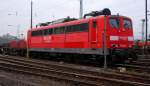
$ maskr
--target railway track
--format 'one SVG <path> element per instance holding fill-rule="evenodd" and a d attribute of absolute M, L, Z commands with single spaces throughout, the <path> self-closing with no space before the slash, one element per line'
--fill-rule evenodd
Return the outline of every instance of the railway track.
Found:
<path fill-rule="evenodd" d="M 150 55 L 138 55 L 139 57 L 139 59 L 150 59 Z"/>
<path fill-rule="evenodd" d="M 128 71 L 132 71 L 136 72 L 149 74 L 150 70 L 150 67 L 148 66 L 141 66 L 138 64 L 117 64 L 118 67 L 125 67 Z"/>
<path fill-rule="evenodd" d="M 62 64 L 58 64 L 54 63 L 51 64 L 46 62 L 41 62 L 43 61 L 29 59 L 21 58 L 6 56 L 7 57 L 0 56 L 0 68 L 6 70 L 20 72 L 35 75 L 42 76 L 50 78 L 56 78 L 66 80 L 83 83 L 93 85 L 103 85 L 103 84 L 111 86 L 121 85 L 126 86 L 130 86 L 128 85 L 135 86 L 150 86 L 150 76 L 144 75 L 145 74 L 121 73 L 117 71 L 113 71 L 107 70 L 109 71 L 105 71 L 102 69 L 98 70 L 100 71 L 85 70 L 86 68 L 83 69 L 83 68 L 72 67 L 66 66 Z M 87 69 L 89 69 L 88 67 Z"/>
<path fill-rule="evenodd" d="M 148 67 L 150 67 L 150 62 L 142 61 L 133 61 L 132 65 L 133 64 L 134 65 L 138 65 Z"/>
<path fill-rule="evenodd" d="M 137 72 L 143 72 L 149 74 L 150 70 L 150 55 L 139 55 L 139 57 L 137 61 L 133 61 L 132 63 L 121 64 L 117 64 L 118 67 L 124 67 L 128 69 L 126 70 L 129 70 Z"/>
<path fill-rule="evenodd" d="M 30 82 L 25 81 L 12 78 L 1 75 L 0 76 L 0 86 L 39 86 L 41 85 Z"/>

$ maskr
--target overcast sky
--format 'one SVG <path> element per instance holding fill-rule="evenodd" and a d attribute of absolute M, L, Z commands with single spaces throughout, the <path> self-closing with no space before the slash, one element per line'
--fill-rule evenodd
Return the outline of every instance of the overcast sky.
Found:
<path fill-rule="evenodd" d="M 25 32 L 29 29 L 30 25 L 30 0 L 0 0 L 0 35 L 2 35 L 8 33 L 13 34 L 11 35 L 16 35 L 18 31 L 17 32 L 17 28 L 19 28 L 19 32 L 25 34 L 27 33 Z M 141 19 L 143 19 L 145 15 L 144 13 L 145 11 L 145 0 L 84 0 L 84 13 L 86 13 L 97 10 L 101 10 L 104 8 L 110 8 L 112 12 L 112 14 L 116 14 L 118 13 L 121 15 L 127 16 L 131 18 L 132 18 L 133 22 L 135 38 L 141 38 Z M 79 16 L 79 0 L 32 0 L 34 1 L 33 8 L 33 19 L 34 27 L 37 23 L 44 22 L 66 17 L 68 16 L 78 18 Z M 148 10 L 150 10 L 150 0 L 148 0 Z M 150 19 L 150 15 L 148 18 Z M 150 22 L 147 23 L 150 24 Z M 150 29 L 149 32 L 150 34 Z"/>

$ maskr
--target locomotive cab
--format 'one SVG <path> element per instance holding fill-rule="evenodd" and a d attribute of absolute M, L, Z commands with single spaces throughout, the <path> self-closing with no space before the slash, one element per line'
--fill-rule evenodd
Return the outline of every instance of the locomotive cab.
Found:
<path fill-rule="evenodd" d="M 132 23 L 131 19 L 127 17 L 118 15 L 111 15 L 111 11 L 107 8 L 106 8 L 101 11 L 94 11 L 90 13 L 84 15 L 84 19 L 85 18 L 88 16 L 92 16 L 93 18 L 90 19 L 90 31 L 91 35 L 90 35 L 92 43 L 93 42 L 95 42 L 96 48 L 98 45 L 98 47 L 102 47 L 103 45 L 101 42 L 101 46 L 97 44 L 97 42 L 102 39 L 98 38 L 100 37 L 99 34 L 101 34 L 103 33 L 105 29 L 106 29 L 106 37 L 107 45 L 106 43 L 107 48 L 111 48 L 124 49 L 132 48 L 134 44 L 133 32 Z M 101 38 L 105 40 L 102 35 L 101 36 L 102 37 Z M 105 23 L 106 23 L 106 27 L 105 27 Z M 104 30 L 101 28 L 105 28 Z"/>
<path fill-rule="evenodd" d="M 123 49 L 121 48 L 125 49 L 132 48 L 134 43 L 133 33 L 132 22 L 129 18 L 121 16 L 110 16 L 108 19 L 108 24 L 107 22 L 108 26 L 107 30 L 108 32 L 106 33 L 108 33 L 110 37 L 110 41 L 109 44 L 110 48 L 116 48 Z"/>
<path fill-rule="evenodd" d="M 120 60 L 118 61 L 125 61 L 125 60 L 129 61 L 136 60 L 137 58 L 137 57 L 133 49 L 134 43 L 133 31 L 132 22 L 130 18 L 124 16 L 112 15 L 113 16 L 108 16 L 107 27 L 107 31 L 106 33 L 108 37 L 107 39 L 107 43 L 110 50 L 110 54 L 113 56 L 114 54 L 114 56 L 119 58 Z"/>

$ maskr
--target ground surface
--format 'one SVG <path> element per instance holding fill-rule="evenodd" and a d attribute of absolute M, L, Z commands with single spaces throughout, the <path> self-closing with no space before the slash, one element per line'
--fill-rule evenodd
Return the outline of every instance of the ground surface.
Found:
<path fill-rule="evenodd" d="M 79 85 L 78 84 L 78 83 L 67 81 L 55 79 L 50 79 L 42 77 L 35 76 L 31 75 L 27 75 L 16 73 L 6 71 L 2 71 L 1 69 L 0 74 L 0 86 L 81 86 Z"/>
<path fill-rule="evenodd" d="M 80 83 L 69 81 L 56 79 L 54 78 L 48 78 L 36 76 L 27 74 L 23 74 L 15 72 L 9 71 L 4 71 L 0 69 L 0 86 L 89 86 L 87 85 L 83 85 Z M 96 67 L 92 67 L 78 66 L 74 66 L 75 67 L 81 69 L 89 70 L 100 71 L 100 69 Z M 73 66 L 73 65 L 67 65 L 69 66 Z"/>

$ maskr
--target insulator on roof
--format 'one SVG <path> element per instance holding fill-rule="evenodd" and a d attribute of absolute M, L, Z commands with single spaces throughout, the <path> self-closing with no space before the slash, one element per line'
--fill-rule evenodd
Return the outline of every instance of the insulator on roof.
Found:
<path fill-rule="evenodd" d="M 85 14 L 84 17 L 85 18 L 88 16 L 92 16 L 93 17 L 101 15 L 111 15 L 111 11 L 107 8 L 104 9 L 100 11 L 93 11 L 90 13 Z"/>

